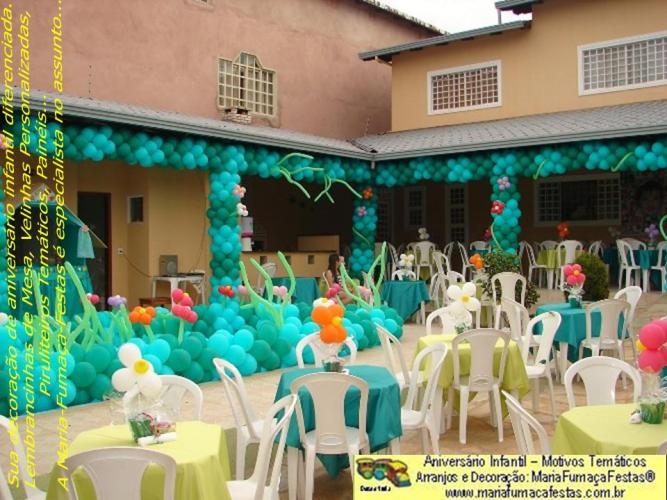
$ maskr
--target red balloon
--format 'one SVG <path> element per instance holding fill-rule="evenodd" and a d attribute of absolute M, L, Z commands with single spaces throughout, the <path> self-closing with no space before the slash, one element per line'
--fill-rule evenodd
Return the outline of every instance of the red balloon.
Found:
<path fill-rule="evenodd" d="M 658 372 L 664 367 L 665 361 L 662 351 L 647 349 L 639 354 L 638 361 L 638 365 L 640 369 L 650 372 Z"/>
<path fill-rule="evenodd" d="M 653 322 L 643 326 L 639 332 L 639 339 L 644 346 L 649 350 L 656 350 L 666 341 L 662 327 Z"/>
<path fill-rule="evenodd" d="M 183 297 L 184 292 L 180 289 L 176 288 L 171 293 L 172 300 L 175 302 L 180 302 Z"/>

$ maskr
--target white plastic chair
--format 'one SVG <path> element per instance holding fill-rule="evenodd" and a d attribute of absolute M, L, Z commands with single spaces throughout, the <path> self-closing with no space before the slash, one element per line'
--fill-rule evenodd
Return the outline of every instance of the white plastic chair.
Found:
<path fill-rule="evenodd" d="M 451 427 L 451 422 L 453 411 L 454 391 L 458 389 L 460 394 L 459 407 L 459 440 L 461 444 L 466 444 L 466 431 L 469 394 L 473 392 L 487 392 L 492 412 L 495 416 L 499 442 L 503 441 L 502 411 L 500 403 L 500 387 L 502 383 L 510 339 L 510 333 L 488 328 L 480 328 L 471 330 L 457 335 L 452 342 L 453 380 L 449 388 L 447 408 L 447 428 Z M 459 345 L 464 342 L 470 343 L 470 368 L 469 375 L 461 376 L 459 353 Z M 498 377 L 494 375 L 493 364 L 496 344 L 500 340 L 503 344 L 499 366 Z"/>
<path fill-rule="evenodd" d="M 554 311 L 550 311 L 541 314 L 531 319 L 525 329 L 525 341 L 522 347 L 522 356 L 526 370 L 529 379 L 533 381 L 533 411 L 537 412 L 539 392 L 539 378 L 547 378 L 550 395 L 550 401 L 552 413 L 552 418 L 556 421 L 555 403 L 553 386 L 553 382 L 551 377 L 550 356 L 553 352 L 553 341 L 562 319 L 560 314 Z M 533 329 L 539 323 L 541 323 L 542 331 L 536 353 L 532 361 L 529 358 L 530 345 L 532 345 Z"/>
<path fill-rule="evenodd" d="M 427 433 L 430 438 L 432 451 L 435 455 L 440 453 L 439 444 L 439 431 L 440 424 L 439 419 L 440 409 L 434 407 L 434 401 L 441 369 L 447 353 L 447 348 L 445 344 L 438 343 L 428 347 L 419 352 L 415 358 L 409 382 L 409 388 L 405 403 L 401 409 L 401 424 L 403 431 L 421 429 L 422 452 L 427 454 Z M 419 390 L 424 379 L 428 380 L 420 398 L 418 398 Z M 399 445 L 393 445 L 392 454 L 400 454 Z M 428 374 L 422 375 L 420 369 L 424 363 Z M 430 361 L 425 359 L 430 356 Z"/>
<path fill-rule="evenodd" d="M 3 444 L 2 448 L 6 450 L 13 449 L 18 461 L 18 474 L 20 483 L 19 492 L 23 494 L 27 499 L 32 500 L 42 499 L 46 498 L 46 493 L 30 485 L 34 479 L 29 476 L 23 442 L 18 430 L 13 422 L 4 416 L 0 414 L 0 428 L 4 428 L 7 433 L 7 437 L 12 446 L 8 444 Z M 0 468 L 0 498 L 10 500 L 13 498 L 7 482 L 7 473 Z"/>
<path fill-rule="evenodd" d="M 599 257 L 602 258 L 604 246 L 601 240 L 598 240 L 591 242 L 588 248 L 588 253 Z"/>
<path fill-rule="evenodd" d="M 428 268 L 429 271 L 427 279 L 429 279 L 433 274 L 433 267 L 432 254 L 436 248 L 435 244 L 429 241 L 421 241 L 413 244 L 413 249 L 415 257 L 416 275 L 421 277 L 421 268 Z"/>
<path fill-rule="evenodd" d="M 298 396 L 291 394 L 275 402 L 268 411 L 263 423 L 263 432 L 259 444 L 258 454 L 253 473 L 248 479 L 227 481 L 226 485 L 231 498 L 235 500 L 277 500 L 279 487 L 282 461 L 287 434 L 287 427 L 298 403 Z M 266 484 L 273 449 L 275 449 L 269 484 Z M 277 446 L 274 445 L 278 438 Z"/>
<path fill-rule="evenodd" d="M 448 243 L 443 247 L 443 253 L 451 263 L 454 249 L 457 245 L 457 242 L 453 241 Z"/>
<path fill-rule="evenodd" d="M 526 278 L 519 273 L 511 272 L 500 272 L 491 277 L 492 287 L 492 304 L 494 308 L 494 317 L 499 318 L 499 305 L 502 298 L 508 298 L 516 301 L 523 305 L 525 304 L 525 297 L 527 286 Z M 519 286 L 519 298 L 517 300 L 516 293 L 517 283 Z M 500 289 L 498 293 L 498 286 Z"/>
<path fill-rule="evenodd" d="M 473 253 L 480 250 L 487 250 L 488 248 L 488 243 L 485 241 L 480 240 L 476 240 L 476 241 L 471 242 L 469 246 L 470 249 Z"/>
<path fill-rule="evenodd" d="M 432 276 L 430 285 L 429 286 L 429 290 L 430 304 L 437 308 L 447 305 L 449 299 L 446 292 L 449 286 L 449 280 L 446 274 L 438 272 Z"/>
<path fill-rule="evenodd" d="M 450 283 L 454 284 L 457 283 L 465 283 L 466 281 L 465 276 L 462 274 L 456 271 L 452 270 L 447 273 L 448 280 L 449 278 Z"/>
<path fill-rule="evenodd" d="M 551 455 L 551 450 L 549 437 L 546 431 L 540 422 L 533 416 L 510 394 L 503 390 L 502 392 L 508 409 L 518 449 L 519 455 L 532 455 L 536 454 L 547 455 Z M 538 441 L 538 447 L 536 447 L 533 436 L 533 432 L 535 433 Z"/>
<path fill-rule="evenodd" d="M 433 311 L 426 317 L 425 327 L 426 335 L 439 334 L 452 334 L 456 332 L 456 328 L 457 321 L 454 315 L 452 314 L 450 306 L 444 306 Z M 437 321 L 441 322 L 441 330 L 439 333 L 434 331 L 434 327 L 433 323 Z M 468 318 L 469 322 L 473 320 L 471 314 Z"/>
<path fill-rule="evenodd" d="M 583 359 L 583 349 L 587 348 L 591 350 L 593 356 L 599 356 L 601 350 L 614 350 L 618 355 L 619 360 L 623 358 L 622 347 L 623 349 L 623 339 L 618 337 L 618 328 L 619 320 L 627 318 L 630 307 L 629 303 L 623 300 L 613 299 L 605 299 L 585 305 L 586 330 L 586 338 L 582 340 L 579 346 L 579 359 Z M 600 328 L 598 337 L 592 337 L 592 315 L 594 311 L 598 311 L 600 316 Z"/>
<path fill-rule="evenodd" d="M 635 284 L 641 284 L 641 268 L 635 261 L 632 247 L 628 242 L 622 239 L 616 241 L 618 250 L 619 260 L 619 275 L 618 279 L 619 287 L 621 287 L 623 274 L 625 273 L 625 286 L 631 286 L 632 276 L 634 272 L 636 277 L 634 281 Z"/>
<path fill-rule="evenodd" d="M 387 250 L 388 256 L 389 257 L 386 263 L 386 274 L 387 278 L 391 279 L 395 270 L 397 269 L 399 259 L 399 255 L 395 246 L 388 242 L 386 246 Z"/>
<path fill-rule="evenodd" d="M 70 499 L 75 500 L 79 498 L 71 476 L 81 467 L 92 482 L 97 500 L 139 500 L 141 496 L 141 481 L 147 467 L 152 464 L 158 464 L 164 469 L 165 477 L 163 494 L 158 497 L 168 500 L 174 499 L 177 466 L 174 459 L 170 456 L 155 450 L 136 447 L 107 447 L 83 452 L 73 455 L 66 459 L 63 473 L 69 482 L 68 494 Z"/>
<path fill-rule="evenodd" d="M 191 397 L 196 420 L 202 420 L 203 404 L 203 393 L 200 387 L 194 382 L 184 377 L 176 375 L 160 375 L 163 387 L 162 392 L 159 399 L 164 402 L 167 406 L 175 409 L 182 408 L 187 399 Z"/>
<path fill-rule="evenodd" d="M 407 279 L 408 280 L 413 280 L 413 281 L 417 280 L 417 276 L 415 272 L 411 270 L 403 269 L 396 269 L 392 275 L 392 280 L 398 280 L 402 281 Z"/>
<path fill-rule="evenodd" d="M 368 385 L 363 379 L 342 373 L 313 373 L 295 379 L 291 385 L 291 393 L 298 394 L 301 388 L 305 388 L 310 394 L 314 408 L 315 422 L 314 430 L 306 432 L 301 409 L 297 406 L 297 418 L 301 443 L 305 453 L 305 499 L 313 498 L 314 471 L 316 454 L 348 454 L 350 463 L 354 465 L 354 456 L 363 451 L 369 452 L 368 437 L 366 431 L 366 420 L 368 396 Z M 356 388 L 360 391 L 358 417 L 358 428 L 345 426 L 345 395 L 350 388 Z M 350 473 L 354 475 L 355 468 L 351 464 Z"/>
<path fill-rule="evenodd" d="M 528 281 L 533 281 L 533 272 L 536 271 L 537 275 L 538 286 L 542 287 L 544 282 L 543 282 L 542 278 L 544 275 L 545 281 L 547 280 L 549 271 L 546 265 L 537 263 L 534 251 L 531 245 L 526 243 L 523 247 L 524 251 L 528 258 L 528 272 L 527 277 Z"/>
<path fill-rule="evenodd" d="M 578 252 L 583 251 L 583 245 L 580 241 L 574 240 L 564 240 L 559 243 L 556 249 L 556 256 L 558 269 L 556 289 L 564 280 L 564 275 L 563 266 L 574 263 Z"/>
<path fill-rule="evenodd" d="M 503 316 L 507 322 L 508 328 L 512 338 L 522 349 L 524 344 L 524 338 L 525 330 L 530 318 L 528 310 L 520 303 L 508 297 L 502 297 L 498 307 L 494 325 L 494 329 L 505 330 L 501 325 Z"/>
<path fill-rule="evenodd" d="M 321 342 L 318 332 L 304 336 L 295 347 L 297 362 L 299 368 L 304 368 L 305 364 L 303 356 L 303 352 L 306 347 L 311 347 L 314 358 L 314 366 L 319 367 L 323 366 L 323 362 L 329 357 L 338 353 L 332 353 L 330 345 Z M 352 338 L 348 336 L 345 338 L 344 345 L 348 347 L 350 354 L 347 364 L 354 364 L 357 353 L 357 347 Z"/>
<path fill-rule="evenodd" d="M 267 273 L 270 278 L 274 277 L 277 269 L 277 265 L 273 262 L 267 262 L 261 266 L 263 270 Z M 265 281 L 264 277 L 260 274 L 258 274 L 257 283 L 255 289 L 260 296 L 263 295 L 265 287 Z"/>
<path fill-rule="evenodd" d="M 410 371 L 402 349 L 400 340 L 383 327 L 379 325 L 375 325 L 385 357 L 386 364 L 388 368 L 394 376 L 398 384 L 401 391 L 407 387 L 410 380 Z"/>
<path fill-rule="evenodd" d="M 466 279 L 469 275 L 472 277 L 476 270 L 475 266 L 471 262 L 470 264 L 468 253 L 466 247 L 462 243 L 458 242 L 455 244 L 457 245 L 462 263 L 462 269 L 461 273 Z"/>
<path fill-rule="evenodd" d="M 645 243 L 637 239 L 627 237 L 629 238 L 621 238 L 621 240 L 625 242 L 629 245 L 632 250 L 645 250 L 647 247 Z"/>
<path fill-rule="evenodd" d="M 594 356 L 578 360 L 567 369 L 564 376 L 564 385 L 570 410 L 576 406 L 576 402 L 573 389 L 573 380 L 576 375 L 580 376 L 583 382 L 586 393 L 587 405 L 610 405 L 616 403 L 616 384 L 620 374 L 625 374 L 630 377 L 633 382 L 633 403 L 638 400 L 641 390 L 641 377 L 638 371 L 627 362 L 606 356 Z"/>
<path fill-rule="evenodd" d="M 221 358 L 214 358 L 213 363 L 219 375 L 224 387 L 226 396 L 234 418 L 236 429 L 236 464 L 235 479 L 240 480 L 244 479 L 246 447 L 251 443 L 259 443 L 264 430 L 264 421 L 257 417 L 250 403 L 241 374 L 233 364 Z"/>
<path fill-rule="evenodd" d="M 667 292 L 666 288 L 667 286 L 667 241 L 662 241 L 658 243 L 657 248 L 658 252 L 656 265 L 650 267 L 650 271 L 659 271 L 661 275 L 661 286 L 660 291 L 663 293 Z M 649 279 L 650 281 L 650 274 Z"/>
<path fill-rule="evenodd" d="M 630 340 L 633 354 L 633 359 L 637 360 L 636 343 L 636 337 L 632 325 L 634 319 L 636 308 L 641 298 L 642 290 L 640 286 L 630 286 L 620 290 L 614 295 L 613 299 L 623 300 L 629 303 L 630 307 L 624 319 L 624 333 L 621 341 Z"/>

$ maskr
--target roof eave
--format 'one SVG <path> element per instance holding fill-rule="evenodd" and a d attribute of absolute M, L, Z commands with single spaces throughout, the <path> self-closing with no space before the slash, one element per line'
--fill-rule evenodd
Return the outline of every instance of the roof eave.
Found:
<path fill-rule="evenodd" d="M 495 2 L 496 9 L 503 11 L 507 11 L 511 10 L 515 14 L 524 14 L 531 13 L 533 5 L 537 3 L 542 3 L 543 0 L 504 0 Z"/>

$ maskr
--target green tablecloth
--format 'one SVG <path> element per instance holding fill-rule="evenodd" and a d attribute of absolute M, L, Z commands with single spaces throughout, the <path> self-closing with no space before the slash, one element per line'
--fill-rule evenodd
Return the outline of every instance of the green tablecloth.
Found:
<path fill-rule="evenodd" d="M 557 454 L 570 454 L 587 455 L 606 454 L 610 455 L 623 454 L 655 454 L 659 444 L 667 439 L 667 419 L 660 424 L 630 424 L 629 419 L 632 412 L 639 407 L 635 404 L 618 404 L 614 405 L 582 406 L 576 407 L 561 414 L 558 420 L 552 443 L 552 453 Z"/>
<path fill-rule="evenodd" d="M 26 312 L 36 314 L 35 300 L 33 294 L 29 294 L 31 305 L 21 300 L 25 276 L 24 267 L 20 267 L 16 269 L 16 282 L 17 308 L 10 311 L 16 317 L 20 319 Z M 69 274 L 65 273 L 66 281 L 66 314 L 69 318 L 83 313 L 83 307 L 79 296 L 72 279 Z M 55 316 L 56 292 L 56 286 L 57 276 L 55 267 L 49 267 L 49 277 L 45 278 L 47 282 L 40 285 L 40 290 L 43 296 L 48 297 L 50 308 L 50 315 Z M 76 274 L 82 285 L 86 293 L 93 292 L 91 280 L 88 272 L 85 266 L 74 267 Z M 39 272 L 38 268 L 34 269 Z"/>
<path fill-rule="evenodd" d="M 367 382 L 369 386 L 366 429 L 368 435 L 371 451 L 383 448 L 392 440 L 401 436 L 402 432 L 400 416 L 400 392 L 398 384 L 392 374 L 385 367 L 365 365 L 349 365 L 348 369 L 350 374 L 361 378 Z M 292 382 L 297 378 L 310 373 L 321 372 L 322 368 L 305 368 L 282 373 L 276 392 L 275 401 L 289 394 Z M 359 390 L 350 388 L 345 398 L 345 415 L 346 425 L 353 427 L 358 426 Z M 337 476 L 339 471 L 349 466 L 348 455 L 318 455 L 328 473 L 333 477 Z M 303 388 L 299 393 L 299 397 L 304 417 L 304 424 L 307 432 L 313 430 L 315 426 L 315 420 L 314 409 L 310 394 Z M 299 434 L 295 416 L 290 423 L 286 442 L 288 447 L 300 447 Z"/>
<path fill-rule="evenodd" d="M 530 391 L 530 384 L 519 347 L 514 341 L 510 342 L 501 389 L 509 392 L 516 391 L 521 398 Z M 443 335 L 430 335 L 422 337 L 418 340 L 415 356 L 422 350 L 429 346 L 439 343 L 446 343 L 449 349 L 441 370 L 438 386 L 442 388 L 446 397 L 446 392 L 453 380 L 453 365 L 451 353 L 451 343 L 457 334 L 447 334 Z M 470 368 L 470 346 L 467 342 L 459 345 L 460 370 L 462 375 L 468 375 Z M 502 349 L 502 342 L 499 341 L 495 350 L 494 361 L 494 371 L 498 371 Z"/>
<path fill-rule="evenodd" d="M 292 297 L 292 302 L 298 303 L 299 302 L 310 304 L 321 296 L 321 293 L 316 278 L 310 277 L 295 277 L 295 288 Z M 289 288 L 290 284 L 290 281 L 288 277 L 274 277 L 272 280 L 274 286 L 284 286 Z"/>
<path fill-rule="evenodd" d="M 177 461 L 177 470 L 175 498 L 179 500 L 217 500 L 230 498 L 225 482 L 230 479 L 228 454 L 224 431 L 221 426 L 198 422 L 177 422 L 176 429 L 178 437 L 176 441 L 150 446 L 149 449 L 168 454 Z M 136 446 L 131 437 L 129 425 L 114 425 L 83 432 L 72 441 L 69 451 L 70 455 L 94 449 L 118 446 Z M 142 500 L 162 500 L 163 472 L 158 466 L 152 466 L 147 470 L 142 483 Z M 79 488 L 79 500 L 89 500 L 94 498 L 92 485 L 83 472 L 79 472 L 76 482 Z M 67 499 L 67 494 L 57 482 L 58 475 L 54 469 L 50 481 L 46 499 Z"/>
<path fill-rule="evenodd" d="M 428 302 L 430 299 L 427 286 L 423 280 L 413 281 L 388 280 L 383 283 L 381 290 L 381 300 L 396 311 L 403 319 L 407 319 L 419 309 L 421 302 Z"/>
<path fill-rule="evenodd" d="M 544 265 L 549 269 L 558 269 L 558 251 L 555 249 L 548 250 L 539 250 L 536 260 L 537 264 Z M 560 249 L 561 258 L 565 259 L 565 250 Z M 579 251 L 575 252 L 577 256 L 585 252 Z"/>
<path fill-rule="evenodd" d="M 562 320 L 554 338 L 554 344 L 568 343 L 568 361 L 575 362 L 578 358 L 579 343 L 586 338 L 586 321 L 585 309 L 581 308 L 574 308 L 568 303 L 561 303 L 543 304 L 536 309 L 536 315 L 551 311 L 555 311 L 560 313 Z M 592 336 L 595 337 L 599 336 L 600 322 L 600 312 L 594 310 L 591 317 L 592 323 Z M 623 334 L 623 321 L 619 320 L 618 331 L 619 339 Z M 541 325 L 538 325 L 535 330 L 536 335 L 541 333 Z"/>

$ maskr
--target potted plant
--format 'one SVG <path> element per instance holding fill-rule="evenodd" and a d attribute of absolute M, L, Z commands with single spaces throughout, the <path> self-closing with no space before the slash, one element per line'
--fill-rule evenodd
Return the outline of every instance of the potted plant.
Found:
<path fill-rule="evenodd" d="M 513 272 L 521 274 L 520 262 L 518 256 L 515 254 L 493 248 L 483 257 L 485 273 L 489 278 L 501 272 Z M 524 304 L 527 309 L 533 306 L 539 299 L 539 294 L 534 283 L 527 281 L 526 288 L 525 300 Z M 490 279 L 486 279 L 483 285 L 484 293 L 489 297 L 493 296 Z M 517 293 L 516 300 L 520 298 Z"/>
<path fill-rule="evenodd" d="M 582 301 L 597 301 L 609 298 L 609 282 L 607 268 L 604 262 L 596 255 L 586 253 L 582 253 L 575 259 L 575 263 L 580 265 L 582 272 L 586 277 L 583 286 L 583 290 Z"/>

